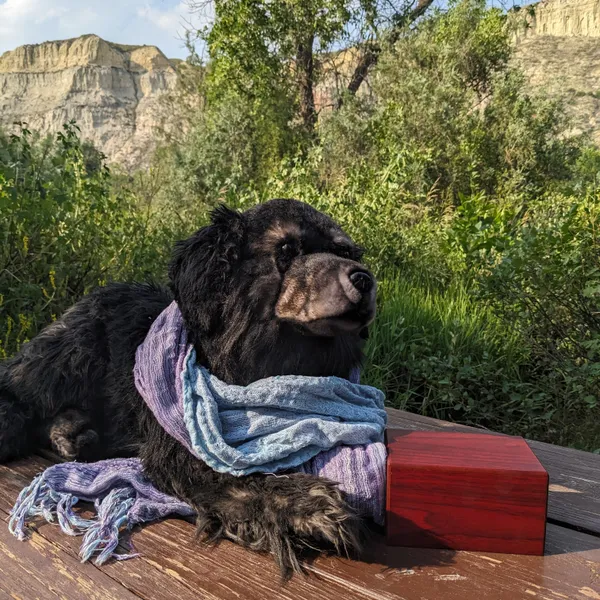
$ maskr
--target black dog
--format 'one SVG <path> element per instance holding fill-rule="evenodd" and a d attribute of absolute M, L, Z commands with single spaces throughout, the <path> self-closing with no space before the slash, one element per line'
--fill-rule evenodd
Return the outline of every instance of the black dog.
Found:
<path fill-rule="evenodd" d="M 192 504 L 198 513 L 198 531 L 209 540 L 228 538 L 254 550 L 272 552 L 283 571 L 299 570 L 297 551 L 323 543 L 345 551 L 355 546 L 358 521 L 336 486 L 326 480 L 299 474 L 282 477 L 256 475 L 238 478 L 212 471 L 161 428 L 137 392 L 132 373 L 136 348 L 144 339 L 153 320 L 176 298 L 200 362 L 225 382 L 244 385 L 264 377 L 282 374 L 346 377 L 362 360 L 361 346 L 375 311 L 375 284 L 373 276 L 360 264 L 361 251 L 332 219 L 296 200 L 273 200 L 241 214 L 222 207 L 214 212 L 211 224 L 176 246 L 169 272 L 172 292 L 153 285 L 112 284 L 85 297 L 24 347 L 19 354 L 0 366 L 0 461 L 27 454 L 48 445 L 67 459 L 93 460 L 117 456 L 138 455 L 143 461 L 145 472 L 159 488 Z"/>

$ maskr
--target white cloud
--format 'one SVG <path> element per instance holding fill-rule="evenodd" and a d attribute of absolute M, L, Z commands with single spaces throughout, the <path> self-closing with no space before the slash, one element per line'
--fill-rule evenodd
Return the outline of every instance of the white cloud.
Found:
<path fill-rule="evenodd" d="M 187 8 L 184 3 L 180 3 L 172 9 L 168 10 L 163 10 L 154 7 L 146 2 L 145 6 L 138 8 L 137 13 L 140 17 L 147 20 L 163 30 L 170 32 L 176 31 L 183 28 L 183 22 L 182 15 L 187 14 Z"/>
<path fill-rule="evenodd" d="M 167 56 L 184 58 L 187 52 L 182 41 L 184 32 L 190 21 L 197 26 L 201 25 L 198 15 L 190 15 L 186 3 L 178 0 L 0 0 L 0 53 L 23 44 L 75 37 L 92 32 L 109 41 L 127 44 L 144 44 L 157 45 Z"/>
<path fill-rule="evenodd" d="M 47 21 L 52 19 L 59 18 L 67 13 L 67 7 L 56 7 L 49 9 L 45 12 L 41 14 L 37 14 L 34 20 L 35 24 L 41 24 Z"/>
<path fill-rule="evenodd" d="M 10 30 L 12 24 L 23 21 L 27 19 L 33 19 L 40 16 L 40 11 L 43 7 L 42 3 L 38 0 L 6 0 L 0 7 L 0 33 L 7 34 Z"/>

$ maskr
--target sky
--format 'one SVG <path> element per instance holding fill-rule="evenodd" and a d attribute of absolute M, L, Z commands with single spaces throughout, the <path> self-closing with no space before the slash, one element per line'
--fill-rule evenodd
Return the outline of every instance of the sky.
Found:
<path fill-rule="evenodd" d="M 200 27 L 209 21 L 211 15 L 190 13 L 188 0 L 0 0 L 0 54 L 24 44 L 33 44 L 53 40 L 66 39 L 92 33 L 108 41 L 125 44 L 144 44 L 157 46 L 170 58 L 186 58 L 188 53 L 182 40 L 185 31 L 189 24 Z M 528 4 L 530 0 L 488 0 L 488 3 L 496 5 Z M 446 0 L 441 0 L 442 6 Z"/>
<path fill-rule="evenodd" d="M 196 27 L 207 21 L 205 15 L 191 14 L 186 0 L 0 0 L 0 54 L 24 44 L 32 44 L 52 40 L 66 39 L 90 33 L 96 34 L 108 41 L 126 44 L 144 44 L 157 46 L 170 58 L 186 58 L 187 54 L 182 38 L 187 24 L 191 21 Z"/>

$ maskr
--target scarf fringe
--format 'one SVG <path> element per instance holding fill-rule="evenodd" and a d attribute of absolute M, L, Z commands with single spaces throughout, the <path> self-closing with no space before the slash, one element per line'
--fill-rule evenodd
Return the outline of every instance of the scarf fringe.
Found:
<path fill-rule="evenodd" d="M 49 523 L 53 523 L 57 520 L 62 531 L 73 536 L 84 535 L 79 555 L 82 562 L 88 561 L 96 554 L 95 564 L 102 565 L 111 558 L 122 560 L 135 557 L 138 553 L 120 554 L 115 553 L 119 540 L 121 530 L 130 528 L 129 512 L 135 501 L 131 490 L 124 488 L 113 489 L 101 500 L 95 500 L 96 516 L 90 519 L 83 518 L 73 511 L 73 506 L 79 502 L 79 498 L 73 494 L 57 492 L 48 485 L 42 473 L 35 478 L 30 485 L 22 490 L 10 514 L 9 531 L 20 540 L 25 540 L 29 531 L 27 525 L 34 517 L 41 516 Z"/>

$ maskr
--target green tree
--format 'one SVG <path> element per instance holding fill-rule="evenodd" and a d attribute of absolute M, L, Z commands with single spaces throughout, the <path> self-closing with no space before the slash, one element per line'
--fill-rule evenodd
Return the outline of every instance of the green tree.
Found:
<path fill-rule="evenodd" d="M 568 124 L 562 102 L 529 92 L 523 76 L 508 63 L 512 51 L 510 25 L 503 11 L 488 8 L 482 0 L 454 2 L 448 11 L 434 12 L 382 54 L 372 80 L 373 98 L 355 100 L 346 108 L 323 119 L 321 138 L 327 180 L 356 175 L 359 165 L 369 173 L 365 180 L 372 181 L 374 172 L 392 174 L 396 186 L 411 197 L 410 203 L 436 202 L 440 207 L 459 202 L 460 196 L 483 191 L 491 195 L 525 193 L 531 198 L 547 187 L 569 180 L 581 145 L 580 139 L 567 135 Z"/>
<path fill-rule="evenodd" d="M 271 2 L 267 0 L 214 0 L 215 21 L 206 38 L 210 52 L 214 95 L 225 93 L 232 87 L 247 100 L 264 104 L 272 103 L 279 108 L 284 104 L 289 104 L 292 117 L 297 114 L 304 129 L 309 133 L 313 131 L 316 121 L 314 98 L 314 87 L 317 75 L 315 66 L 315 51 L 323 50 L 340 37 L 351 16 L 349 0 L 288 0 L 280 2 Z"/>
<path fill-rule="evenodd" d="M 306 134 L 313 135 L 317 121 L 315 102 L 315 86 L 328 67 L 323 59 L 329 51 L 351 46 L 358 52 L 352 72 L 347 82 L 347 93 L 352 96 L 356 93 L 376 63 L 385 44 L 397 41 L 406 27 L 423 15 L 435 0 L 404 1 L 399 3 L 379 0 L 283 0 L 279 2 L 264 0 L 192 0 L 190 4 L 193 10 L 205 10 L 208 4 L 213 8 L 215 17 L 213 25 L 205 35 L 210 55 L 215 94 L 233 88 L 247 100 L 263 104 L 267 99 L 281 110 L 282 103 L 287 104 L 289 116 L 298 120 Z M 338 106 L 344 101 L 340 95 Z"/>

